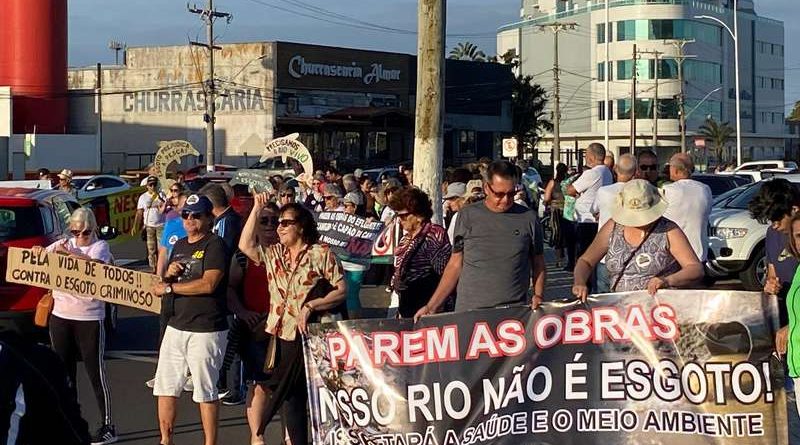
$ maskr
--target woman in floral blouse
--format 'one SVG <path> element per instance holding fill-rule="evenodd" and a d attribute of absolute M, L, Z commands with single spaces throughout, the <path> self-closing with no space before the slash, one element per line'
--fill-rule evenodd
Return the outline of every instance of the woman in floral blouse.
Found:
<path fill-rule="evenodd" d="M 255 240 L 255 229 L 259 214 L 268 201 L 267 194 L 260 194 L 255 197 L 254 206 L 242 233 L 239 248 L 256 263 L 265 263 L 270 297 L 266 331 L 278 340 L 274 366 L 271 378 L 266 384 L 272 391 L 263 418 L 260 435 L 280 407 L 284 405 L 283 416 L 286 420 L 288 433 L 293 444 L 307 444 L 306 381 L 300 333 L 305 333 L 309 318 L 336 309 L 345 299 L 345 284 L 341 265 L 329 248 L 318 243 L 319 235 L 312 214 L 303 206 L 295 203 L 285 205 L 281 210 L 278 229 L 279 243 L 264 249 L 259 248 Z"/>

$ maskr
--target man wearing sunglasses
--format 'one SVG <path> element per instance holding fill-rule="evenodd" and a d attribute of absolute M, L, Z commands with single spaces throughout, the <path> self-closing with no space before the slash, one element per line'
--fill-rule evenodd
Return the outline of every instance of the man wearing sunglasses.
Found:
<path fill-rule="evenodd" d="M 146 178 L 146 191 L 139 197 L 135 219 L 131 232 L 132 235 L 136 235 L 142 228 L 142 224 L 144 225 L 145 237 L 148 255 L 148 261 L 151 271 L 156 272 L 158 255 L 158 242 L 163 233 L 163 228 L 165 220 L 162 210 L 165 199 L 161 195 L 158 190 L 159 179 L 153 175 Z"/>
<path fill-rule="evenodd" d="M 488 165 L 484 187 L 486 200 L 465 207 L 460 211 L 453 233 L 454 240 L 452 254 L 437 288 L 426 305 L 415 314 L 415 319 L 438 312 L 448 297 L 457 289 L 456 308 L 457 312 L 525 302 L 533 282 L 533 305 L 538 306 L 542 300 L 545 278 L 545 265 L 543 255 L 542 231 L 535 212 L 514 202 L 515 189 L 520 180 L 516 166 L 507 161 L 495 161 Z"/>
<path fill-rule="evenodd" d="M 212 204 L 206 196 L 191 195 L 180 213 L 188 237 L 178 240 L 173 249 L 163 283 L 154 285 L 153 294 L 173 297 L 162 301 L 162 311 L 168 320 L 165 334 L 161 344 L 153 393 L 158 399 L 158 415 L 162 444 L 172 444 L 177 408 L 177 402 L 190 374 L 193 382 L 193 400 L 199 404 L 206 444 L 216 443 L 219 402 L 217 383 L 227 341 L 228 324 L 226 314 L 228 263 L 225 246 L 221 238 L 212 233 Z"/>
<path fill-rule="evenodd" d="M 658 186 L 659 173 L 658 168 L 658 159 L 656 154 L 650 150 L 641 150 L 637 156 L 638 165 L 637 178 L 646 180 L 656 187 Z"/>

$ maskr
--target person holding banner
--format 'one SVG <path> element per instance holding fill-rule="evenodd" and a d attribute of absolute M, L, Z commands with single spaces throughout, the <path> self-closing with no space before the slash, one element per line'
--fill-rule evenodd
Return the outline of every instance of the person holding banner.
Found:
<path fill-rule="evenodd" d="M 584 302 L 589 294 L 588 281 L 600 260 L 605 256 L 611 292 L 646 290 L 654 296 L 658 289 L 687 287 L 699 282 L 704 277 L 704 270 L 686 236 L 675 223 L 663 217 L 668 205 L 656 187 L 641 179 L 626 182 L 619 195 L 610 220 L 604 225 L 587 250 L 576 263 L 572 293 Z"/>
<path fill-rule="evenodd" d="M 255 220 L 269 201 L 266 194 L 255 195 L 253 208 L 238 246 L 253 262 L 266 265 L 269 290 L 269 312 L 266 324 L 266 332 L 272 335 L 275 347 L 268 351 L 266 368 L 273 364 L 272 374 L 266 385 L 271 391 L 258 434 L 263 434 L 266 426 L 282 406 L 292 444 L 299 445 L 308 443 L 307 430 L 307 400 L 306 378 L 300 334 L 304 334 L 311 318 L 340 307 L 345 298 L 346 287 L 341 264 L 329 247 L 318 243 L 319 235 L 313 216 L 309 210 L 298 204 L 290 204 L 281 209 L 278 225 L 279 243 L 262 250 L 256 249 Z"/>
<path fill-rule="evenodd" d="M 395 270 L 390 283 L 393 290 L 392 300 L 399 299 L 398 313 L 401 318 L 411 318 L 429 301 L 437 287 L 451 255 L 451 247 L 447 232 L 442 226 L 432 223 L 431 218 L 433 214 L 432 203 L 426 193 L 413 187 L 406 187 L 394 194 L 389 204 L 395 212 L 405 234 L 400 241 L 396 251 L 394 263 Z"/>
<path fill-rule="evenodd" d="M 49 324 L 51 342 L 53 349 L 65 364 L 72 387 L 77 385 L 76 375 L 77 361 L 81 358 L 93 389 L 103 421 L 91 441 L 92 445 L 107 444 L 117 441 L 117 436 L 112 416 L 110 390 L 103 358 L 105 347 L 105 325 L 106 303 L 87 296 L 80 296 L 53 289 L 54 304 Z M 39 255 L 44 251 L 53 252 L 108 264 L 112 258 L 108 242 L 98 239 L 96 218 L 90 209 L 78 208 L 70 215 L 69 228 L 70 237 L 58 241 L 44 248 L 40 246 L 33 247 L 34 254 Z"/>

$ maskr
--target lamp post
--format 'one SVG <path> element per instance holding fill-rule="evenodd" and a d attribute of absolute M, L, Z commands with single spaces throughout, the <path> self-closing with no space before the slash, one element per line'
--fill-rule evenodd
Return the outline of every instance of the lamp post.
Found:
<path fill-rule="evenodd" d="M 725 23 L 721 20 L 713 16 L 703 15 L 694 16 L 695 19 L 706 19 L 711 20 L 721 25 L 729 34 L 733 40 L 734 44 L 735 60 L 735 88 L 736 124 L 736 142 L 737 166 L 742 164 L 741 123 L 741 109 L 739 63 L 738 25 L 738 0 L 733 0 L 733 22 L 734 26 L 733 30 Z"/>

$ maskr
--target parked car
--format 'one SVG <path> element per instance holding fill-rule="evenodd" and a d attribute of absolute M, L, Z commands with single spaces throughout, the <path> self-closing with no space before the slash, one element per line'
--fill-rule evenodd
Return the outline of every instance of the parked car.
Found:
<path fill-rule="evenodd" d="M 793 161 L 773 160 L 762 160 L 760 161 L 756 161 L 746 162 L 734 169 L 734 172 L 751 171 L 760 171 L 766 169 L 773 169 L 782 168 L 797 169 L 798 167 L 797 163 Z"/>
<path fill-rule="evenodd" d="M 77 198 L 80 200 L 86 200 L 125 191 L 130 189 L 131 185 L 123 179 L 117 176 L 105 175 L 96 175 L 94 176 L 77 176 L 73 177 L 72 182 L 73 186 L 77 189 Z"/>
<path fill-rule="evenodd" d="M 716 197 L 726 192 L 741 186 L 754 182 L 751 178 L 746 176 L 732 175 L 704 174 L 694 174 L 690 178 L 708 185 L 711 190 L 712 197 Z"/>
<path fill-rule="evenodd" d="M 399 168 L 395 167 L 385 167 L 383 168 L 377 168 L 364 170 L 363 174 L 369 177 L 374 183 L 379 184 L 385 179 L 394 178 L 399 178 L 400 174 Z"/>
<path fill-rule="evenodd" d="M 779 175 L 796 173 L 798 168 L 786 167 L 778 167 L 776 168 L 766 168 L 759 170 L 744 170 L 729 172 L 722 172 L 718 175 L 727 176 L 744 176 L 752 178 L 753 183 Z"/>
<path fill-rule="evenodd" d="M 184 181 L 187 181 L 203 175 L 207 174 L 207 164 L 201 164 L 195 166 L 188 169 L 184 172 Z M 239 167 L 233 165 L 219 164 L 214 164 L 214 172 L 229 172 L 238 170 Z"/>
<path fill-rule="evenodd" d="M 255 169 L 265 170 L 265 173 L 269 176 L 279 175 L 285 177 L 294 177 L 298 175 L 293 166 L 293 162 L 288 158 L 285 164 L 280 156 L 274 158 L 270 158 L 262 162 L 260 161 L 248 168 Z"/>
<path fill-rule="evenodd" d="M 46 291 L 41 288 L 5 282 L 8 247 L 30 248 L 36 245 L 46 246 L 60 238 L 67 230 L 71 213 L 80 206 L 73 196 L 61 191 L 18 188 L 0 188 L 0 326 L 19 328 L 24 332 L 32 332 L 32 315 L 38 302 Z"/>
<path fill-rule="evenodd" d="M 709 219 L 709 249 L 706 267 L 707 273 L 713 277 L 738 276 L 747 290 L 756 291 L 763 289 L 766 273 L 765 240 L 768 225 L 762 224 L 751 218 L 748 209 L 749 203 L 758 193 L 765 180 L 744 187 L 725 201 L 714 206 Z M 800 175 L 785 175 L 784 177 L 800 190 Z"/>

